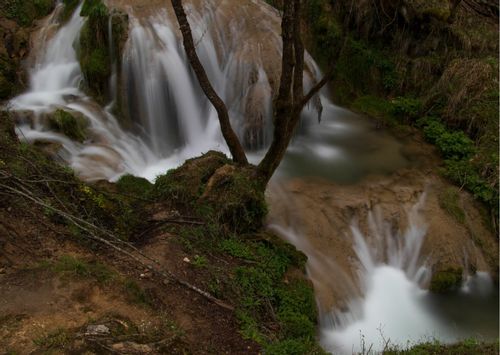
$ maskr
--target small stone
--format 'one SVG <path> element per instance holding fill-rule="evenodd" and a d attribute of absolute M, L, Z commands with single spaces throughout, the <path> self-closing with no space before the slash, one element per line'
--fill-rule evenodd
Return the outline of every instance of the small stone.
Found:
<path fill-rule="evenodd" d="M 97 336 L 106 335 L 110 333 L 110 329 L 107 326 L 103 325 L 89 325 L 86 330 L 85 335 L 90 336 Z"/>
<path fill-rule="evenodd" d="M 190 259 L 186 257 L 182 260 L 185 261 L 183 262 L 190 263 Z"/>
<path fill-rule="evenodd" d="M 0 268 L 0 274 L 5 274 L 6 272 L 6 271 L 4 268 Z"/>

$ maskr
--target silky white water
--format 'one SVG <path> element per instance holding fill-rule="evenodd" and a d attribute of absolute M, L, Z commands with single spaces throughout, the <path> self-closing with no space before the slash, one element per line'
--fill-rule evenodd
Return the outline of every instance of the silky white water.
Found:
<path fill-rule="evenodd" d="M 111 79 L 111 103 L 104 109 L 81 90 L 82 75 L 75 50 L 84 20 L 77 9 L 71 19 L 51 37 L 46 37 L 30 72 L 30 89 L 9 103 L 10 109 L 18 113 L 17 131 L 20 138 L 30 142 L 51 142 L 61 145 L 58 154 L 85 180 L 115 180 L 127 173 L 153 180 L 159 174 L 211 149 L 227 152 L 215 111 L 202 93 L 189 67 L 174 24 L 165 9 L 145 19 L 130 13 L 129 37 L 123 54 L 122 73 L 114 71 Z M 366 349 L 381 350 L 386 343 L 404 345 L 434 337 L 448 342 L 464 334 L 470 335 L 481 326 L 466 331 L 451 311 L 443 313 L 442 301 L 422 289 L 431 276 L 419 252 L 427 230 L 419 212 L 423 200 L 409 211 L 408 230 L 402 235 L 393 235 L 390 227 L 376 209 L 370 215 L 370 236 L 364 236 L 354 222 L 351 231 L 359 266 L 358 279 L 352 280 L 337 269 L 333 260 L 307 244 L 307 239 L 288 228 L 275 226 L 276 230 L 309 256 L 308 273 L 317 287 L 344 287 L 353 295 L 346 309 L 321 309 L 321 344 L 329 351 L 344 353 Z M 187 4 L 198 53 L 216 90 L 228 105 L 233 126 L 246 147 L 253 162 L 258 162 L 272 135 L 271 107 L 280 58 L 279 14 L 263 2 L 250 0 L 246 7 L 231 6 L 231 2 L 218 3 L 207 1 L 203 9 Z M 278 172 L 278 176 L 315 176 L 351 183 L 372 172 L 390 172 L 408 163 L 401 153 L 401 143 L 369 125 L 358 116 L 334 105 L 323 95 L 314 100 L 323 107 L 323 120 L 318 124 L 313 104 L 305 111 L 299 130 Z M 46 116 L 58 108 L 80 113 L 88 122 L 89 135 L 84 142 L 76 142 L 49 128 Z M 459 298 L 481 294 L 487 297 L 493 292 L 488 275 L 479 273 L 465 284 Z M 127 118 L 136 125 L 129 131 L 124 129 L 110 112 L 117 96 L 122 94 Z M 322 75 L 311 57 L 307 55 L 305 86 L 310 86 Z M 120 75 L 123 86 L 121 92 L 115 83 Z M 442 319 L 455 319 L 451 325 Z M 470 304 L 470 298 L 464 298 L 466 304 Z"/>
<path fill-rule="evenodd" d="M 9 106 L 11 110 L 20 112 L 17 129 L 20 139 L 30 142 L 55 142 L 61 144 L 60 157 L 66 160 L 77 173 L 86 180 L 115 179 L 126 172 L 140 175 L 147 166 L 158 159 L 141 139 L 123 130 L 115 119 L 107 110 L 100 107 L 82 92 L 79 88 L 82 76 L 75 50 L 84 19 L 79 16 L 80 6 L 65 26 L 60 29 L 53 37 L 48 39 L 35 61 L 35 65 L 30 72 L 30 87 L 27 93 L 21 95 L 10 101 Z M 89 138 L 83 143 L 72 141 L 60 133 L 49 130 L 45 115 L 57 109 L 63 109 L 79 113 L 85 117 L 89 126 Z"/>
<path fill-rule="evenodd" d="M 351 224 L 352 246 L 356 256 L 356 277 L 353 281 L 324 251 L 317 250 L 310 245 L 307 238 L 291 228 L 274 225 L 270 227 L 308 256 L 307 271 L 317 292 L 322 294 L 336 288 L 343 288 L 351 297 L 341 309 L 326 309 L 318 298 L 320 313 L 320 341 L 325 350 L 337 354 L 377 353 L 387 349 L 404 349 L 418 343 L 438 341 L 447 343 L 470 337 L 493 340 L 497 337 L 498 325 L 495 302 L 492 280 L 487 273 L 479 272 L 466 278 L 461 290 L 449 295 L 434 295 L 425 289 L 431 278 L 430 268 L 420 252 L 427 230 L 422 211 L 425 206 L 425 193 L 418 202 L 407 211 L 407 229 L 399 235 L 376 205 L 368 214 L 368 236 L 362 233 L 355 219 Z"/>

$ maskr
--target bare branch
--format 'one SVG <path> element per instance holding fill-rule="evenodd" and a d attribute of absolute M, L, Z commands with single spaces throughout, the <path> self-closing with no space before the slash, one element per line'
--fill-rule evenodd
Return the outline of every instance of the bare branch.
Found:
<path fill-rule="evenodd" d="M 216 92 L 209 80 L 205 70 L 197 54 L 190 26 L 182 4 L 182 0 L 171 0 L 172 5 L 182 34 L 184 47 L 189 61 L 201 87 L 208 99 L 217 111 L 222 133 L 235 162 L 246 166 L 248 163 L 244 150 L 236 134 L 231 127 L 228 111 L 226 105 Z"/>
<path fill-rule="evenodd" d="M 305 105 L 326 85 L 333 75 L 334 71 L 332 66 L 318 83 L 311 88 L 309 92 L 305 95 L 299 105 L 299 109 L 302 110 Z"/>

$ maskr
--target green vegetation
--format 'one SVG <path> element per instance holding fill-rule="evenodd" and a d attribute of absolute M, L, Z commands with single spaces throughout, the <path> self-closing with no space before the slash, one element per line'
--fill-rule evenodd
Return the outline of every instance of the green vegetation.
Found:
<path fill-rule="evenodd" d="M 492 185 L 480 174 L 483 167 L 476 158 L 477 152 L 474 142 L 461 131 L 451 131 L 436 118 L 431 117 L 422 119 L 418 122 L 423 128 L 424 135 L 427 140 L 437 146 L 445 160 L 445 164 L 444 175 L 461 187 L 465 187 L 474 194 L 476 198 L 490 206 L 494 211 L 498 211 L 498 194 L 496 189 L 496 185 Z"/>
<path fill-rule="evenodd" d="M 117 188 L 121 193 L 134 195 L 134 196 L 147 198 L 151 192 L 153 185 L 147 179 L 130 175 L 123 175 L 116 183 Z"/>
<path fill-rule="evenodd" d="M 69 333 L 66 329 L 59 328 L 45 335 L 40 337 L 33 340 L 34 344 L 47 350 L 54 349 L 63 349 L 67 346 L 72 342 L 73 335 Z"/>
<path fill-rule="evenodd" d="M 131 280 L 123 280 L 122 282 L 125 294 L 129 302 L 135 303 L 141 305 L 148 306 L 152 306 L 152 300 L 148 295 L 135 281 Z"/>
<path fill-rule="evenodd" d="M 20 25 L 26 27 L 32 25 L 33 21 L 48 15 L 54 8 L 54 0 L 3 0 L 0 5 L 0 17 L 4 17 L 16 21 Z"/>
<path fill-rule="evenodd" d="M 406 3 L 403 10 L 401 3 L 380 1 L 347 3 L 324 0 L 308 1 L 306 16 L 309 31 L 308 46 L 324 67 L 334 64 L 335 74 L 332 85 L 336 102 L 372 116 L 385 125 L 399 129 L 406 125 L 422 128 L 428 140 L 439 148 L 445 160 L 444 175 L 459 186 L 471 191 L 477 199 L 484 202 L 498 216 L 498 31 L 495 20 L 484 18 L 460 6 L 454 12 L 450 1 L 419 0 Z M 417 123 L 422 116 L 433 116 L 425 124 Z"/>
<path fill-rule="evenodd" d="M 26 28 L 32 26 L 35 20 L 43 17 L 49 14 L 54 7 L 54 1 L 50 0 L 5 0 L 0 2 L 0 18 L 11 20 L 15 22 L 4 20 L 0 26 L 0 58 L 0 101 L 9 98 L 20 90 L 22 85 L 18 77 L 19 68 L 29 49 L 29 30 Z"/>
<path fill-rule="evenodd" d="M 452 269 L 454 268 L 450 268 L 445 270 L 439 270 L 433 273 L 430 285 L 429 290 L 436 293 L 445 293 L 455 289 L 461 285 L 462 279 L 463 270 L 460 268 Z"/>
<path fill-rule="evenodd" d="M 153 194 L 156 199 L 165 199 L 179 205 L 182 210 L 187 211 L 194 209 L 202 216 L 209 216 L 218 223 L 222 224 L 236 232 L 256 230 L 261 226 L 263 219 L 267 213 L 263 188 L 252 175 L 253 170 L 238 169 L 231 165 L 229 159 L 220 152 L 211 151 L 201 157 L 187 160 L 184 165 L 157 178 Z"/>
<path fill-rule="evenodd" d="M 62 133 L 73 140 L 80 142 L 83 142 L 86 138 L 86 130 L 88 123 L 85 117 L 80 115 L 77 113 L 71 113 L 61 109 L 59 109 L 49 116 L 49 124 L 51 128 Z"/>
<path fill-rule="evenodd" d="M 64 276 L 75 278 L 89 278 L 97 280 L 100 283 L 108 283 L 116 277 L 116 274 L 105 265 L 97 261 L 86 261 L 69 255 L 65 255 L 60 257 L 57 261 L 52 264 L 46 264 L 53 271 Z"/>
<path fill-rule="evenodd" d="M 121 63 L 121 54 L 128 32 L 128 16 L 118 12 L 111 13 L 106 6 L 101 0 L 84 0 L 80 14 L 82 16 L 87 17 L 87 21 L 83 27 L 80 34 L 80 43 L 78 56 L 87 89 L 96 99 L 102 103 L 108 99 L 109 93 L 109 79 L 111 74 L 113 59 L 119 67 Z M 114 48 L 109 48 L 109 36 L 113 35 L 113 40 Z M 111 17 L 111 33 L 109 33 L 108 25 Z"/>
<path fill-rule="evenodd" d="M 59 275 L 64 279 L 83 280 L 90 280 L 95 281 L 102 286 L 114 286 L 123 290 L 123 294 L 129 302 L 145 306 L 151 306 L 152 300 L 147 294 L 134 280 L 122 277 L 117 273 L 104 264 L 94 259 L 87 259 L 79 258 L 69 255 L 63 255 L 53 261 L 45 261 L 40 265 L 43 269 L 47 269 Z"/>
<path fill-rule="evenodd" d="M 384 355 L 496 355 L 499 351 L 499 345 L 498 341 L 495 343 L 484 343 L 474 339 L 466 339 L 454 344 L 443 344 L 437 341 L 428 342 L 416 345 L 408 349 L 388 349 L 383 352 Z"/>
<path fill-rule="evenodd" d="M 80 33 L 80 38 L 79 59 L 86 85 L 92 94 L 102 102 L 107 94 L 109 78 L 111 74 L 111 61 L 108 43 L 108 24 L 109 12 L 106 6 L 99 0 L 85 0 L 82 7 L 80 15 L 88 18 Z"/>
<path fill-rule="evenodd" d="M 315 341 L 316 309 L 313 290 L 303 273 L 306 257 L 292 246 L 272 234 L 258 232 L 267 210 L 262 187 L 256 185 L 250 171 L 235 167 L 223 154 L 211 151 L 200 157 L 187 160 L 184 165 L 157 178 L 151 196 L 156 201 L 183 213 L 188 213 L 204 223 L 194 225 L 166 226 L 168 232 L 179 236 L 179 242 L 188 254 L 194 255 L 191 264 L 209 280 L 206 287 L 223 299 L 227 299 L 236 305 L 236 314 L 244 337 L 259 342 L 269 354 L 297 353 L 304 354 L 323 354 Z M 220 259 L 231 261 L 225 267 L 215 266 Z"/>

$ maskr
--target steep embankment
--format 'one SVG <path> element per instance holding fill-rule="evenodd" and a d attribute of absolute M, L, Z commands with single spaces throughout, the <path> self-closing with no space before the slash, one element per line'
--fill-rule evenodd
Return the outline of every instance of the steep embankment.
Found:
<path fill-rule="evenodd" d="M 462 188 L 468 189 L 474 196 L 492 209 L 491 222 L 497 230 L 498 204 L 498 4 L 490 1 L 368 1 L 336 2 L 325 0 L 309 1 L 306 17 L 307 26 L 310 31 L 309 44 L 314 56 L 322 61 L 324 67 L 334 65 L 333 93 L 339 103 L 375 118 L 382 124 L 392 127 L 402 136 L 416 134 L 416 130 L 408 130 L 408 127 L 415 127 L 422 131 L 426 139 L 437 146 L 444 160 L 440 167 L 442 174 Z"/>
<path fill-rule="evenodd" d="M 316 312 L 312 288 L 304 276 L 304 257 L 292 247 L 259 228 L 266 211 L 262 193 L 256 195 L 247 176 L 236 174 L 225 156 L 213 152 L 202 158 L 189 161 L 185 166 L 166 175 L 153 185 L 145 180 L 126 176 L 114 184 L 104 182 L 88 184 L 79 180 L 71 170 L 45 155 L 39 145 L 53 157 L 58 147 L 45 144 L 31 145 L 19 142 L 15 133 L 13 114 L 2 111 L 0 118 L 0 318 L 0 348 L 19 353 L 54 351 L 70 352 L 167 353 L 259 353 L 264 347 L 268 353 L 322 353 L 315 342 Z M 47 117 L 54 129 L 77 142 L 87 139 L 86 121 L 74 112 L 57 110 Z M 89 80 L 110 73 L 98 64 L 110 53 L 95 53 L 90 45 L 81 52 L 84 76 Z M 99 2 L 91 1 L 87 7 L 89 18 L 93 17 L 98 31 L 109 18 Z M 103 38 L 88 28 L 81 39 L 102 44 Z M 18 72 L 20 61 L 14 61 L 16 54 L 8 60 Z M 63 21 L 68 19 L 66 10 L 54 14 Z M 86 87 L 99 98 L 99 83 L 94 88 Z M 68 8 L 73 9 L 76 2 L 67 1 Z M 24 118 L 18 113 L 17 123 Z"/>

